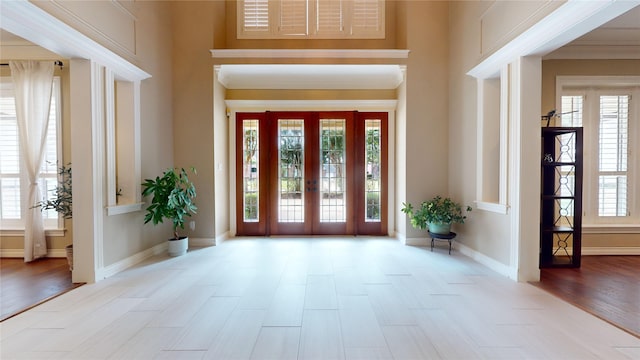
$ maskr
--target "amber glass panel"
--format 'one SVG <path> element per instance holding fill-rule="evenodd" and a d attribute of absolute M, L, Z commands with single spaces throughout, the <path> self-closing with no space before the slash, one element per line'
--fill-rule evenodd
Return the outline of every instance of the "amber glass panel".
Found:
<path fill-rule="evenodd" d="M 280 119 L 278 122 L 278 171 L 279 175 L 278 188 L 278 222 L 290 222 L 300 223 L 304 222 L 304 130 L 304 121 L 297 119 L 290 120 Z"/>

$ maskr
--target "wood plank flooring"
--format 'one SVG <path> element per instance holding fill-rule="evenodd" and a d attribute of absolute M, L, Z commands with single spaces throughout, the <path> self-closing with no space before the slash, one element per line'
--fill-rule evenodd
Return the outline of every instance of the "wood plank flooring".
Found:
<path fill-rule="evenodd" d="M 4 320 L 47 299 L 65 292 L 82 284 L 72 284 L 69 267 L 65 258 L 47 258 L 39 259 L 26 264 L 22 258 L 0 258 L 0 321 Z"/>
<path fill-rule="evenodd" d="M 534 284 L 562 299 L 583 309 L 635 335 L 640 338 L 640 256 L 582 256 L 581 268 L 575 269 L 568 269 L 562 268 L 541 270 L 541 281 Z"/>
<path fill-rule="evenodd" d="M 233 239 L 214 247 L 190 250 L 185 256 L 174 258 L 160 255 L 98 283 L 85 285 L 12 318 L 0 323 L 0 358 L 127 359 L 527 359 L 640 359 L 640 339 L 530 284 L 513 282 L 455 251 L 449 256 L 445 250 L 431 252 L 428 248 L 403 246 L 394 239 L 340 238 Z"/>

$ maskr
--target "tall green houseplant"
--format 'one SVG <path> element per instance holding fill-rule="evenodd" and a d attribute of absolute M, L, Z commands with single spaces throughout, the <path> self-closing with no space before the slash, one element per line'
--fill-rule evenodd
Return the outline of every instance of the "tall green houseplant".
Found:
<path fill-rule="evenodd" d="M 152 196 L 151 202 L 146 209 L 146 213 L 144 219 L 145 224 L 151 222 L 155 225 L 161 223 L 165 220 L 171 220 L 173 225 L 173 236 L 172 240 L 179 240 L 178 228 L 183 229 L 186 218 L 197 212 L 197 208 L 194 202 L 196 195 L 195 185 L 189 179 L 187 170 L 183 169 L 172 168 L 165 170 L 162 176 L 158 176 L 154 179 L 145 179 L 142 185 L 143 187 L 142 196 Z M 193 167 L 189 169 L 195 175 L 197 171 Z"/>

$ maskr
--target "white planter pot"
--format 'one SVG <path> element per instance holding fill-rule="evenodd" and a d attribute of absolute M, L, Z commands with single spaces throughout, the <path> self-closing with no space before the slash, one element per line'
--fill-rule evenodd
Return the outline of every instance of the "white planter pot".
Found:
<path fill-rule="evenodd" d="M 181 237 L 179 240 L 171 239 L 168 242 L 168 252 L 170 256 L 180 256 L 186 254 L 188 247 L 188 237 Z"/>

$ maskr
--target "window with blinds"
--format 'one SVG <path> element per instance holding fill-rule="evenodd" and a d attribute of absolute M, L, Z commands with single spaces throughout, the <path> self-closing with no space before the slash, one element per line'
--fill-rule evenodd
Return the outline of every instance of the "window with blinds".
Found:
<path fill-rule="evenodd" d="M 384 21 L 385 5 L 384 0 L 239 0 L 237 4 L 238 13 L 237 18 L 237 35 L 239 39 L 249 39 L 313 38 L 322 39 L 383 39 L 385 35 Z"/>
<path fill-rule="evenodd" d="M 583 89 L 579 95 L 571 94 L 561 96 L 561 109 L 560 126 L 584 126 L 587 142 L 585 146 L 585 188 L 585 198 L 593 201 L 585 203 L 585 220 L 590 218 L 595 222 L 619 222 L 632 221 L 632 215 L 637 218 L 637 214 L 632 214 L 630 196 L 633 192 L 631 181 L 633 166 L 637 160 L 631 161 L 630 156 L 629 140 L 630 136 L 630 116 L 635 116 L 630 108 L 631 92 L 636 92 L 640 90 L 621 91 L 601 89 Z"/>
<path fill-rule="evenodd" d="M 13 84 L 10 77 L 0 77 L 0 223 L 3 229 L 23 229 L 24 225 L 21 216 L 23 209 L 35 204 L 21 204 L 21 190 L 27 187 L 20 173 L 21 169 L 19 139 Z M 58 183 L 58 168 L 61 150 L 60 123 L 61 119 L 60 96 L 60 77 L 54 77 L 51 105 L 49 115 L 49 121 L 44 155 L 39 178 L 40 189 L 44 196 L 51 197 Z M 42 211 L 45 222 L 45 228 L 59 228 L 59 218 L 57 213 L 53 210 Z"/>
<path fill-rule="evenodd" d="M 598 216 L 627 216 L 627 172 L 629 96 L 601 95 L 599 99 L 598 165 L 599 198 Z"/>
<path fill-rule="evenodd" d="M 242 9 L 238 12 L 242 18 L 242 32 L 247 33 L 257 33 L 269 31 L 269 11 L 268 0 L 246 0 L 238 3 L 242 5 Z"/>

